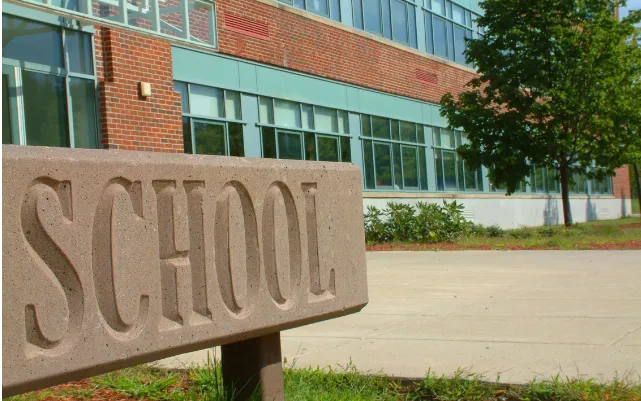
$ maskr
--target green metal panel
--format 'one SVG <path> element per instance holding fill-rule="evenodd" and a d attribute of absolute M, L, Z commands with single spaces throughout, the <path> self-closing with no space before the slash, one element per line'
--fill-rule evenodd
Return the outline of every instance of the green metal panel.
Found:
<path fill-rule="evenodd" d="M 361 125 L 360 114 L 354 113 L 349 113 L 349 128 L 351 136 L 350 139 L 350 144 L 351 158 L 352 162 L 361 168 L 361 171 L 363 171 L 362 149 L 362 144 L 360 138 L 358 137 L 362 135 L 361 130 Z M 363 179 L 364 182 L 364 176 Z"/>
<path fill-rule="evenodd" d="M 238 69 L 239 71 L 239 90 L 244 92 L 257 93 L 256 65 L 245 63 L 239 63 Z"/>
<path fill-rule="evenodd" d="M 437 105 L 328 80 L 233 58 L 179 47 L 172 47 L 172 57 L 174 77 L 177 80 L 244 92 L 259 95 L 312 104 L 406 121 L 443 127 L 447 126 L 446 121 L 439 116 L 439 106 Z"/>
<path fill-rule="evenodd" d="M 242 114 L 245 124 L 243 128 L 244 140 L 245 156 L 248 157 L 260 158 L 262 156 L 261 147 L 260 128 L 256 125 L 259 121 L 258 108 L 258 100 L 256 96 L 252 95 L 243 94 L 241 96 Z"/>
<path fill-rule="evenodd" d="M 219 57 L 212 54 L 173 46 L 172 49 L 172 59 L 174 79 L 182 81 L 233 90 L 240 90 L 239 67 L 239 62 L 229 58 Z"/>

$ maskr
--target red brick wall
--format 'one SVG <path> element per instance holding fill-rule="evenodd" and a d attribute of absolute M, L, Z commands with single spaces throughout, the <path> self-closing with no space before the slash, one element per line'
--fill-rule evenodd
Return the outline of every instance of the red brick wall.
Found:
<path fill-rule="evenodd" d="M 624 167 L 616 170 L 613 179 L 613 193 L 616 198 L 620 198 L 631 199 L 630 174 L 629 166 Z"/>
<path fill-rule="evenodd" d="M 179 153 L 183 151 L 180 97 L 173 89 L 173 75 L 171 61 L 171 46 L 167 41 L 133 33 L 128 31 L 97 27 L 95 38 L 96 58 L 96 67 L 99 84 L 99 97 L 102 141 L 105 148 Z M 152 96 L 148 98 L 140 97 L 138 84 L 142 81 L 152 83 Z"/>
<path fill-rule="evenodd" d="M 374 89 L 434 103 L 438 103 L 443 94 L 450 92 L 460 92 L 474 74 L 334 27 L 252 0 L 216 0 L 220 52 L 235 56 Z M 225 24 L 226 13 L 247 18 L 268 25 L 269 39 L 256 38 L 226 29 Z M 416 76 L 417 69 L 438 75 L 438 85 L 434 86 L 420 81 Z"/>

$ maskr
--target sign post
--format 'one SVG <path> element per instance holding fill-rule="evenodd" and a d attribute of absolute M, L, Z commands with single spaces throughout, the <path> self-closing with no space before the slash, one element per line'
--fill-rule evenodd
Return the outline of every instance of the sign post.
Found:
<path fill-rule="evenodd" d="M 137 152 L 3 146 L 3 339 L 3 393 L 5 397 L 217 345 L 222 345 L 224 384 L 242 400 L 259 385 L 263 401 L 283 399 L 279 331 L 357 312 L 367 304 L 367 292 L 360 170 L 352 164 L 325 163 Z"/>

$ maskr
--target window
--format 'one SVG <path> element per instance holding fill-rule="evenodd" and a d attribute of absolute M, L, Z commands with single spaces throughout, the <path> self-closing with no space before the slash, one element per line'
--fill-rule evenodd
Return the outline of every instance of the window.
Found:
<path fill-rule="evenodd" d="M 431 129 L 433 137 L 433 149 L 434 153 L 437 190 L 442 191 L 482 191 L 482 176 L 481 169 L 470 169 L 456 151 L 456 148 L 468 142 L 467 134 L 452 130 L 440 128 Z"/>
<path fill-rule="evenodd" d="M 96 95 L 96 78 L 94 72 L 91 36 L 86 33 L 3 14 L 3 143 L 10 144 L 86 148 L 98 148 Z"/>
<path fill-rule="evenodd" d="M 269 158 L 320 161 L 351 161 L 351 155 L 348 116 L 346 111 L 284 100 L 265 97 L 259 97 L 259 111 L 261 130 L 263 157 Z"/>
<path fill-rule="evenodd" d="M 363 152 L 363 166 L 365 189 L 400 190 L 427 191 L 427 166 L 425 156 L 424 127 L 417 124 L 361 114 L 361 121 Z"/>
<path fill-rule="evenodd" d="M 532 166 L 532 172 L 530 176 L 530 191 L 536 193 L 560 193 L 560 183 L 557 176 L 558 174 L 557 170 L 552 168 Z"/>
<path fill-rule="evenodd" d="M 354 0 L 352 3 L 353 7 L 354 21 L 355 27 L 383 37 L 412 47 L 417 49 L 416 26 L 416 6 L 403 0 Z"/>
<path fill-rule="evenodd" d="M 466 58 L 464 53 L 467 48 L 466 39 L 478 38 L 479 33 L 475 21 L 478 16 L 471 11 L 445 0 L 425 0 L 424 9 L 424 14 L 426 41 L 427 52 L 441 58 L 447 59 L 466 66 Z"/>
<path fill-rule="evenodd" d="M 573 172 L 571 178 L 570 189 L 570 193 L 581 194 L 587 194 L 588 190 L 587 185 L 588 180 L 584 173 L 578 172 Z"/>
<path fill-rule="evenodd" d="M 311 12 L 336 21 L 341 21 L 340 8 L 340 0 L 279 0 L 285 3 L 292 5 L 297 8 Z"/>
<path fill-rule="evenodd" d="M 174 85 L 176 92 L 180 93 L 183 118 L 183 132 L 185 153 L 213 155 L 244 156 L 244 149 L 243 126 L 241 110 L 241 97 L 239 92 L 175 81 Z"/>
<path fill-rule="evenodd" d="M 212 47 L 216 46 L 214 5 L 212 1 L 192 0 L 129 0 L 125 1 L 115 0 L 54 0 L 50 1 L 30 0 L 21 0 L 28 3 L 53 10 L 57 14 L 76 14 L 85 19 L 117 25 L 143 32 Z"/>
<path fill-rule="evenodd" d="M 593 178 L 591 182 L 591 194 L 600 195 L 610 195 L 613 193 L 612 188 L 612 181 L 611 177 L 605 177 L 601 179 Z"/>

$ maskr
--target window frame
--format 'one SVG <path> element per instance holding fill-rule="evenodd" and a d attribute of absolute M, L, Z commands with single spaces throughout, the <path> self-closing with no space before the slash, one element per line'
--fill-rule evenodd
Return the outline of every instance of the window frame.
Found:
<path fill-rule="evenodd" d="M 363 187 L 364 191 L 373 192 L 387 192 L 392 191 L 415 192 L 429 192 L 429 176 L 427 163 L 429 159 L 427 155 L 427 150 L 429 146 L 425 140 L 425 126 L 421 124 L 361 113 L 359 116 L 361 120 L 361 132 L 358 138 L 361 144 L 361 148 L 363 183 Z M 392 186 L 379 185 L 377 181 L 376 144 L 384 144 L 389 146 Z M 406 178 L 404 172 L 403 147 L 412 148 L 416 149 L 416 159 L 417 173 L 416 177 L 418 186 L 405 187 Z M 379 118 L 386 119 L 389 125 L 390 138 L 385 138 L 377 137 L 373 135 L 373 125 L 372 118 Z M 416 142 L 411 142 L 400 140 L 400 127 L 402 123 L 408 123 L 414 125 L 415 131 Z M 371 144 L 372 160 L 370 161 L 373 167 L 372 174 L 374 178 L 374 188 L 367 188 L 367 174 L 366 169 L 369 162 L 366 159 L 366 140 Z M 397 162 L 394 155 L 394 145 L 399 146 L 399 156 L 398 165 L 400 166 L 401 180 L 400 185 L 396 181 L 396 166 Z M 365 117 L 369 119 L 369 136 L 363 131 L 362 119 Z M 425 165 L 422 169 L 421 162 L 421 151 L 425 156 Z M 394 139 L 394 130 L 395 126 L 399 130 L 398 135 L 398 139 Z M 423 141 L 419 141 L 420 135 L 423 135 Z M 424 184 L 425 189 L 421 189 L 421 184 Z M 421 175 L 425 173 L 425 178 Z"/>
<path fill-rule="evenodd" d="M 362 27 L 357 25 L 355 15 L 356 11 L 355 8 L 356 2 L 352 1 L 352 19 L 354 22 L 354 27 L 360 30 L 403 45 L 410 47 L 414 49 L 418 49 L 418 38 L 411 35 L 418 36 L 418 30 L 416 20 L 416 8 L 420 8 L 413 0 L 396 0 L 405 4 L 405 27 L 407 34 L 408 41 L 402 41 L 394 38 L 394 30 L 393 17 L 394 13 L 392 5 L 394 0 L 377 0 L 381 17 L 380 30 L 377 32 L 372 32 L 366 28 L 365 12 L 365 8 L 363 4 L 363 0 L 359 0 L 358 4 L 360 8 L 360 20 L 362 23 Z M 389 39 L 386 35 L 385 30 L 385 19 L 383 2 L 387 2 L 387 9 L 389 9 L 389 15 L 388 15 L 390 30 Z M 411 13 L 408 7 L 415 7 L 414 16 L 414 30 L 412 27 Z"/>
<path fill-rule="evenodd" d="M 426 52 L 436 57 L 457 63 L 472 68 L 472 66 L 464 61 L 460 62 L 454 59 L 458 53 L 455 39 L 454 30 L 456 27 L 461 28 L 464 32 L 464 39 L 468 38 L 477 39 L 480 34 L 477 24 L 474 21 L 480 16 L 471 10 L 459 4 L 454 4 L 463 10 L 463 24 L 457 22 L 453 19 L 452 10 L 454 6 L 450 0 L 444 1 L 444 14 L 439 14 L 431 9 L 431 0 L 424 0 L 420 8 L 423 13 L 423 19 L 425 27 Z M 445 58 L 437 55 L 435 51 L 434 22 L 434 18 L 439 18 L 445 21 L 445 31 L 446 41 L 445 46 L 447 54 Z M 430 30 L 428 30 L 427 18 L 430 18 Z M 470 18 L 469 26 L 467 23 L 468 14 Z M 463 54 L 467 47 L 465 44 L 465 49 L 459 53 Z M 431 45 L 432 52 L 429 51 Z M 473 28 L 477 25 L 477 29 Z"/>
<path fill-rule="evenodd" d="M 475 179 L 476 187 L 473 189 L 468 189 L 466 174 L 466 162 L 458 153 L 457 149 L 461 146 L 463 141 L 462 136 L 464 133 L 461 131 L 438 127 L 432 127 L 432 133 L 433 137 L 432 144 L 432 153 L 435 165 L 435 172 L 436 180 L 435 187 L 437 192 L 459 192 L 480 193 L 484 192 L 482 174 L 482 168 L 475 169 Z M 452 152 L 454 156 L 456 183 L 456 190 L 445 188 L 445 166 L 443 152 Z M 454 147 L 448 147 L 443 145 L 440 139 L 441 130 L 449 130 L 454 140 Z M 443 183 L 443 189 L 439 189 L 438 182 L 438 169 L 436 165 L 437 160 L 436 155 L 437 150 L 440 154 L 441 170 L 443 173 L 443 177 L 440 177 Z M 437 135 L 440 137 L 438 143 L 435 139 Z M 462 166 L 463 170 L 459 172 L 459 164 Z M 461 177 L 463 182 L 459 182 Z"/>
<path fill-rule="evenodd" d="M 248 123 L 243 119 L 242 108 L 242 93 L 238 91 L 198 84 L 185 81 L 174 80 L 174 91 L 179 94 L 182 95 L 176 88 L 176 84 L 185 84 L 185 93 L 187 97 L 187 112 L 182 110 L 182 104 L 183 100 L 181 97 L 181 118 L 188 118 L 190 131 L 191 145 L 191 152 L 187 152 L 185 148 L 183 153 L 196 154 L 196 144 L 194 126 L 194 122 L 202 122 L 210 124 L 219 124 L 224 125 L 225 141 L 226 156 L 237 157 L 245 157 L 244 142 L 245 144 L 244 127 Z M 193 85 L 213 88 L 221 90 L 223 94 L 222 101 L 224 118 L 213 117 L 195 113 L 191 113 L 191 86 Z M 243 156 L 231 155 L 231 140 L 229 132 L 229 123 L 240 124 L 243 128 L 242 137 L 243 135 Z M 227 114 L 227 106 L 226 102 L 227 96 L 227 92 L 232 92 L 239 93 L 240 108 L 239 110 L 241 114 L 240 119 L 234 119 L 226 118 Z"/>
<path fill-rule="evenodd" d="M 71 78 L 84 79 L 93 83 L 93 105 L 94 127 L 94 138 L 97 150 L 103 147 L 100 132 L 101 121 L 100 123 L 98 84 L 94 33 L 86 31 L 72 24 L 66 25 L 54 24 L 14 13 L 3 11 L 3 15 L 53 27 L 58 31 L 61 37 L 63 67 L 59 67 L 26 61 L 22 61 L 6 57 L 2 57 L 3 75 L 6 65 L 7 70 L 12 69 L 13 83 L 17 89 L 23 87 L 22 72 L 25 71 L 64 78 L 67 133 L 70 148 L 75 148 L 75 135 L 70 84 Z M 78 73 L 70 71 L 69 50 L 66 43 L 66 31 L 76 31 L 88 35 L 90 39 L 92 68 L 93 74 Z M 10 101 L 12 110 L 16 104 L 16 116 L 11 118 L 17 122 L 17 137 L 18 141 L 15 145 L 27 146 L 27 139 L 24 94 L 21 89 L 15 94 L 15 99 Z"/>
<path fill-rule="evenodd" d="M 301 135 L 302 157 L 300 160 L 307 160 L 307 156 L 306 145 L 307 141 L 305 133 L 309 133 L 314 135 L 315 156 L 315 161 L 319 161 L 318 144 L 318 137 L 325 137 L 335 139 L 338 144 L 337 162 L 342 162 L 343 146 L 341 138 L 351 138 L 349 131 L 349 112 L 345 110 L 329 107 L 294 101 L 266 96 L 257 96 L 257 102 L 259 114 L 258 121 L 256 124 L 260 131 L 260 141 L 261 157 L 266 158 L 264 151 L 263 127 L 274 129 L 276 152 L 276 158 L 280 160 L 280 154 L 278 138 L 278 132 L 298 133 Z M 276 100 L 292 102 L 298 104 L 298 108 L 301 123 L 300 127 L 293 127 L 280 124 L 276 124 L 275 116 Z M 333 110 L 337 123 L 337 130 L 341 132 L 340 113 L 344 113 L 346 120 L 348 132 L 342 133 L 316 129 L 316 107 Z M 269 110 L 270 116 L 266 119 L 272 122 L 262 122 L 263 116 L 260 115 L 260 108 L 261 100 L 266 100 L 270 103 Z M 305 114 L 303 110 L 306 107 L 311 107 L 312 127 L 308 128 L 303 128 L 304 119 Z"/>

